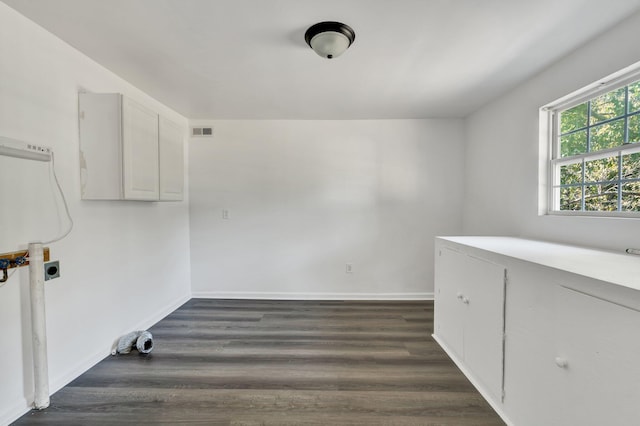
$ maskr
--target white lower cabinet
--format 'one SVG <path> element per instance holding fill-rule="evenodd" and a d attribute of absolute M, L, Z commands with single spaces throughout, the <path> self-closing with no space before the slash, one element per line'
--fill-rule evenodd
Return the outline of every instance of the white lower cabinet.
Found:
<path fill-rule="evenodd" d="M 435 311 L 434 336 L 488 401 L 507 423 L 519 426 L 640 425 L 640 293 L 640 259 L 609 253 L 518 239 L 483 237 L 443 237 L 436 240 Z M 498 349 L 501 329 L 505 330 L 504 351 Z M 506 284 L 500 287 L 500 272 L 507 272 Z M 603 271 L 598 265 L 599 261 L 610 270 Z"/>

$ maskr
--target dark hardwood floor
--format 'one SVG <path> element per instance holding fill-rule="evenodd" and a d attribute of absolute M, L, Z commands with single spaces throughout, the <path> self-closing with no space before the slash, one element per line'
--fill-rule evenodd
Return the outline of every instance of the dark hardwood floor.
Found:
<path fill-rule="evenodd" d="M 192 299 L 153 327 L 154 348 L 151 354 L 142 357 L 136 352 L 107 358 L 52 396 L 50 408 L 42 411 L 33 411 L 18 419 L 17 425 L 42 424 L 77 425 L 114 424 L 301 425 L 504 425 L 500 419 L 431 337 L 433 326 L 433 302 L 260 301 Z"/>

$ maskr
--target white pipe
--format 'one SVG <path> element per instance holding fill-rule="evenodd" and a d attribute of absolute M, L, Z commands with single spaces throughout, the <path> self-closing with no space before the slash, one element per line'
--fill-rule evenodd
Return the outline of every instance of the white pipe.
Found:
<path fill-rule="evenodd" d="M 32 336 L 32 342 L 34 373 L 34 408 L 39 409 L 43 409 L 48 407 L 50 403 L 49 394 L 48 371 L 46 330 L 45 300 L 44 283 L 44 260 L 43 247 L 41 243 L 30 243 L 28 247 L 29 255 L 30 294 L 31 308 Z"/>

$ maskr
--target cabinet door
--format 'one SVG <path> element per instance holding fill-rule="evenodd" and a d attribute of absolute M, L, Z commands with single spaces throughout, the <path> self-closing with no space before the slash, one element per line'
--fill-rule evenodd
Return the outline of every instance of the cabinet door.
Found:
<path fill-rule="evenodd" d="M 159 170 L 158 163 L 159 159 L 158 146 L 158 117 L 156 113 L 142 106 L 127 98 L 123 98 L 123 118 L 122 122 L 123 142 L 123 179 L 124 199 L 129 200 L 159 200 Z"/>
<path fill-rule="evenodd" d="M 475 384 L 491 394 L 494 401 L 500 401 L 502 397 L 504 370 L 504 311 L 505 289 L 505 267 L 500 265 L 445 248 L 441 248 L 436 257 L 435 292 L 435 334 L 457 357 L 465 366 Z"/>
<path fill-rule="evenodd" d="M 505 267 L 475 257 L 467 256 L 464 263 L 460 265 L 466 275 L 469 284 L 464 291 L 464 301 L 467 309 L 464 333 L 464 355 L 465 363 L 474 375 L 493 396 L 495 400 L 500 401 L 502 397 L 504 357 L 503 337 L 504 333 Z"/>
<path fill-rule="evenodd" d="M 556 290 L 557 327 L 556 356 L 567 363 L 564 368 L 554 365 L 554 360 L 549 360 L 550 368 L 555 368 L 558 376 L 558 385 L 554 393 L 561 402 L 559 416 L 557 424 L 594 425 L 635 425 L 640 423 L 640 409 L 638 405 L 640 398 L 640 312 L 636 310 L 560 286 Z"/>
<path fill-rule="evenodd" d="M 463 356 L 463 337 L 465 310 L 461 300 L 463 289 L 466 283 L 462 266 L 465 261 L 466 255 L 443 247 L 436 253 L 435 266 L 435 300 L 434 323 L 434 332 L 437 338 L 441 341 L 462 360 Z"/>
<path fill-rule="evenodd" d="M 183 199 L 184 169 L 183 146 L 183 130 L 179 125 L 161 116 L 159 122 L 159 154 L 160 176 L 160 200 L 170 201 Z"/>

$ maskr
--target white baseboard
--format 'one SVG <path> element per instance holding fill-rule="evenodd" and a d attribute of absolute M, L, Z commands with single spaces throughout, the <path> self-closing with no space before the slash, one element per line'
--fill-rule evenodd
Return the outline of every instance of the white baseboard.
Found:
<path fill-rule="evenodd" d="M 102 348 L 77 363 L 69 370 L 53 378 L 50 382 L 50 394 L 55 393 L 108 356 L 110 355 L 113 348 L 113 343 L 108 347 Z M 183 304 L 191 299 L 191 294 L 186 294 L 176 301 L 170 303 L 153 315 L 136 324 L 132 325 L 129 330 L 136 330 L 147 329 L 174 311 Z M 18 398 L 5 412 L 0 414 L 0 425 L 9 424 L 17 419 L 31 410 L 33 402 L 33 394 L 25 398 Z"/>
<path fill-rule="evenodd" d="M 4 412 L 0 413 L 0 425 L 9 425 L 23 415 L 30 411 L 32 407 L 29 405 L 29 401 L 25 398 L 18 398 L 13 403 L 7 404 L 8 408 Z M 31 396 L 29 400 L 33 401 L 33 396 Z"/>
<path fill-rule="evenodd" d="M 233 292 L 195 291 L 191 294 L 193 298 L 228 299 L 258 299 L 281 300 L 408 300 L 434 300 L 434 293 L 320 293 L 286 292 Z"/>
<path fill-rule="evenodd" d="M 80 362 L 72 369 L 52 379 L 50 386 L 51 392 L 53 394 L 81 375 L 106 357 L 111 354 L 115 344 L 112 343 L 108 348 L 102 348 Z M 174 311 L 180 306 L 191 299 L 191 294 L 183 295 L 179 300 L 170 303 L 151 316 L 129 327 L 126 333 L 135 330 L 144 330 L 150 327 Z"/>
<path fill-rule="evenodd" d="M 432 334 L 434 339 L 453 361 L 456 365 L 483 397 L 487 402 L 508 426 L 513 426 L 514 424 L 507 416 L 499 402 L 495 401 L 490 392 L 476 379 L 472 373 L 466 366 L 463 361 L 459 359 L 457 355 L 436 335 Z"/>

